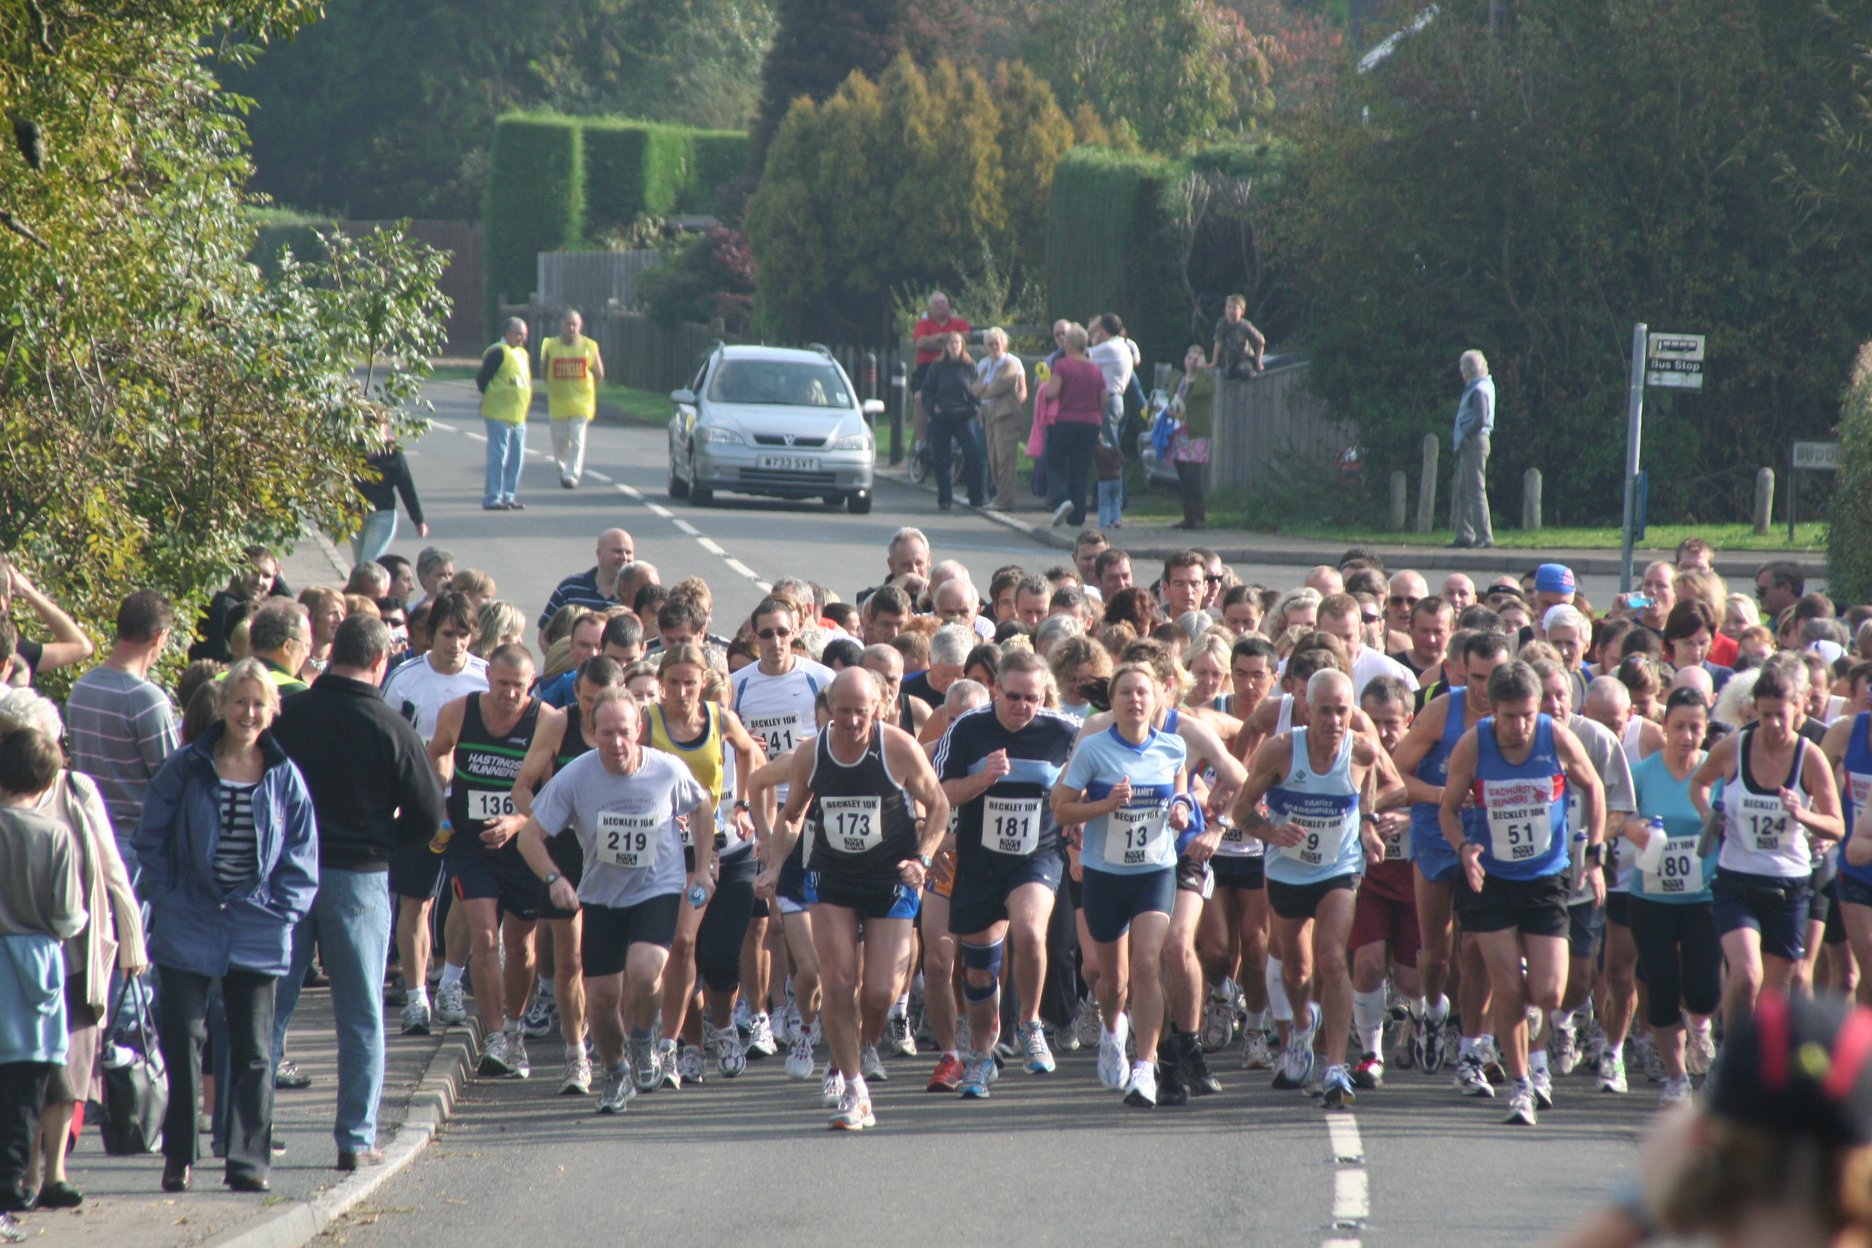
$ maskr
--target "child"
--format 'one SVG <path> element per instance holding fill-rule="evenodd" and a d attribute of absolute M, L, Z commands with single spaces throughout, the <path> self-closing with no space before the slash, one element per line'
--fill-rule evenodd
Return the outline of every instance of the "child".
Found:
<path fill-rule="evenodd" d="M 1095 460 L 1097 479 L 1098 524 L 1102 528 L 1122 528 L 1123 475 L 1125 460 L 1123 454 L 1117 447 L 1108 445 L 1102 437 L 1095 450 Z"/>

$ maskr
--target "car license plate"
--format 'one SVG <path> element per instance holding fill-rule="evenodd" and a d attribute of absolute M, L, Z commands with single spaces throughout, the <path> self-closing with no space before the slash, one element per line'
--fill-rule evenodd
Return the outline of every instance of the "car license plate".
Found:
<path fill-rule="evenodd" d="M 815 458 L 806 456 L 762 455 L 757 462 L 760 469 L 767 470 L 794 471 L 815 471 L 819 464 Z"/>

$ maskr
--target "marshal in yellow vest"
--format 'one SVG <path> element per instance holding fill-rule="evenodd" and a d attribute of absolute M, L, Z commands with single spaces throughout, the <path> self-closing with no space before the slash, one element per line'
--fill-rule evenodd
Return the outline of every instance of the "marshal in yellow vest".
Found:
<path fill-rule="evenodd" d="M 481 413 L 484 419 L 511 424 L 524 424 L 532 396 L 532 382 L 529 358 L 524 347 L 509 346 L 504 340 L 494 344 L 489 350 L 499 350 L 503 355 L 500 368 L 482 396 Z"/>
<path fill-rule="evenodd" d="M 593 339 L 580 335 L 575 342 L 568 344 L 559 336 L 548 338 L 541 347 L 542 369 L 546 382 L 550 418 L 555 421 L 575 419 L 590 421 L 594 417 L 597 380 L 595 364 L 599 357 L 598 345 Z"/>

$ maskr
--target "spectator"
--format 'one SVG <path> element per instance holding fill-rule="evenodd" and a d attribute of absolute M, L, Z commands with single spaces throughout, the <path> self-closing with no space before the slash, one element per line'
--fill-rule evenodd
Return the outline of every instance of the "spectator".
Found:
<path fill-rule="evenodd" d="M 1220 370 L 1222 376 L 1231 380 L 1249 380 L 1263 370 L 1265 338 L 1253 324 L 1245 319 L 1246 301 L 1242 295 L 1232 294 L 1225 299 L 1223 316 L 1216 324 L 1211 355 L 1207 361 L 1207 367 Z"/>
<path fill-rule="evenodd" d="M 166 695 L 146 678 L 168 643 L 173 623 L 173 608 L 163 596 L 152 590 L 140 590 L 127 597 L 118 612 L 112 649 L 103 661 L 73 684 L 67 699 L 66 715 L 73 768 L 94 779 L 108 810 L 120 851 L 133 883 L 139 873 L 132 840 L 140 819 L 148 785 L 178 743 L 177 723 Z"/>
<path fill-rule="evenodd" d="M 1088 324 L 1089 359 L 1098 366 L 1103 376 L 1106 391 L 1102 437 L 1108 446 L 1120 446 L 1119 430 L 1124 416 L 1124 398 L 1133 381 L 1140 358 L 1137 346 L 1126 337 L 1122 321 L 1116 314 L 1106 313 L 1092 319 Z"/>
<path fill-rule="evenodd" d="M 73 620 L 34 585 L 32 581 L 4 555 L 0 553 L 0 625 L 11 628 L 8 617 L 14 597 L 22 600 L 30 607 L 50 636 L 50 640 L 43 643 L 25 638 L 16 638 L 10 665 L 0 669 L 0 679 L 13 684 L 29 684 L 38 674 L 85 660 L 94 653 L 95 646 Z"/>
<path fill-rule="evenodd" d="M 538 619 L 538 627 L 543 631 L 562 607 L 573 604 L 596 610 L 606 610 L 621 603 L 629 606 L 630 600 L 620 591 L 635 588 L 629 585 L 619 586 L 622 575 L 631 564 L 634 556 L 634 539 L 629 532 L 620 528 L 611 528 L 597 536 L 595 565 L 586 571 L 569 575 L 562 579 L 551 594 Z"/>
<path fill-rule="evenodd" d="M 429 547 L 419 552 L 415 568 L 416 581 L 419 592 L 404 601 L 412 608 L 429 601 L 444 591 L 455 574 L 455 557 L 452 551 L 441 548 Z"/>
<path fill-rule="evenodd" d="M 226 663 L 232 658 L 229 643 L 233 628 L 255 605 L 271 596 L 292 596 L 279 579 L 279 564 L 277 558 L 263 546 L 251 545 L 243 549 L 243 565 L 232 577 L 228 585 L 214 595 L 198 627 L 196 641 L 190 646 L 187 656 L 190 660 L 213 659 Z"/>
<path fill-rule="evenodd" d="M 928 432 L 940 511 L 952 508 L 952 443 L 961 446 L 963 459 L 963 484 L 972 507 L 982 506 L 983 462 L 981 428 L 975 417 L 979 404 L 974 392 L 977 378 L 962 334 L 952 332 L 945 336 L 942 355 L 927 367 L 919 394 L 929 414 Z"/>
<path fill-rule="evenodd" d="M 1062 319 L 1055 321 L 1052 327 L 1054 350 L 1038 361 L 1034 369 L 1033 418 L 1027 442 L 1027 455 L 1036 462 L 1033 492 L 1044 499 L 1064 495 L 1063 478 L 1056 473 L 1046 452 L 1047 431 L 1057 417 L 1057 397 L 1045 386 L 1051 377 L 1053 367 L 1065 352 L 1065 336 L 1074 323 Z"/>
<path fill-rule="evenodd" d="M 379 556 L 376 562 L 388 572 L 391 578 L 389 589 L 379 598 L 387 596 L 407 605 L 416 592 L 417 584 L 413 567 L 408 559 L 398 555 L 385 553 Z"/>
<path fill-rule="evenodd" d="M 1676 549 L 1675 560 L 1678 571 L 1683 574 L 1692 571 L 1713 572 L 1714 549 L 1706 539 L 1693 535 L 1682 540 Z"/>
<path fill-rule="evenodd" d="M 532 376 L 526 345 L 528 330 L 525 320 L 512 316 L 504 323 L 502 339 L 486 349 L 475 381 L 482 394 L 481 410 L 487 442 L 486 467 L 482 506 L 484 510 L 524 510 L 516 497 L 525 451 L 526 419 L 532 396 Z"/>
<path fill-rule="evenodd" d="M 376 560 L 383 556 L 395 538 L 398 520 L 395 501 L 400 497 L 420 537 L 427 537 L 429 529 L 425 521 L 410 469 L 399 443 L 392 439 L 387 446 L 366 458 L 367 471 L 355 481 L 356 488 L 370 509 L 352 543 L 354 562 L 363 563 Z"/>
<path fill-rule="evenodd" d="M 949 333 L 958 333 L 966 340 L 973 330 L 966 319 L 953 314 L 948 296 L 939 290 L 929 296 L 927 314 L 916 322 L 913 332 L 913 344 L 915 348 L 915 365 L 910 381 L 910 391 L 916 398 L 913 414 L 914 438 L 919 443 L 927 441 L 929 413 L 923 398 L 923 386 L 930 366 L 945 352 L 944 340 Z"/>
<path fill-rule="evenodd" d="M 1453 548 L 1492 547 L 1492 528 L 1486 489 L 1486 470 L 1496 409 L 1495 388 L 1483 353 L 1474 349 L 1463 352 L 1458 363 L 1465 385 L 1454 424 L 1453 447 L 1457 460 L 1454 490 L 1458 509 Z"/>
<path fill-rule="evenodd" d="M 1185 354 L 1183 372 L 1169 403 L 1169 410 L 1176 423 L 1172 437 L 1170 458 L 1177 474 L 1182 495 L 1183 521 L 1171 527 L 1187 530 L 1206 529 L 1206 509 L 1203 494 L 1203 476 L 1210 456 L 1216 379 L 1206 364 L 1199 346 L 1191 343 Z"/>
<path fill-rule="evenodd" d="M 989 507 L 1010 512 L 1018 505 L 1018 453 L 1021 441 L 1021 411 L 1027 399 L 1027 379 L 1020 359 L 1007 351 L 1008 339 L 1004 328 L 992 327 L 983 335 L 986 353 L 978 368 L 978 382 L 981 405 L 979 417 L 986 442 Z"/>
<path fill-rule="evenodd" d="M 1099 438 L 1106 408 L 1107 385 L 1102 370 L 1087 357 L 1088 338 L 1085 330 L 1075 325 L 1068 328 L 1065 339 L 1067 353 L 1056 361 L 1045 388 L 1056 405 L 1056 414 L 1047 432 L 1046 449 L 1052 523 L 1079 526 L 1084 522 L 1086 488 L 1094 450 Z M 1051 494 L 1057 470 L 1059 494 Z"/>
<path fill-rule="evenodd" d="M 1798 564 L 1787 560 L 1776 560 L 1763 564 L 1755 573 L 1756 593 L 1764 619 L 1776 619 L 1782 611 L 1792 606 L 1805 595 L 1805 580 L 1803 571 Z"/>

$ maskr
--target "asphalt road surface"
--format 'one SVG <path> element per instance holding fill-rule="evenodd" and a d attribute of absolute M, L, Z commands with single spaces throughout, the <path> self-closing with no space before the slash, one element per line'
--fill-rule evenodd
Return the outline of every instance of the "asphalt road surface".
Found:
<path fill-rule="evenodd" d="M 590 1100 L 554 1096 L 563 1052 L 557 1038 L 531 1043 L 536 1074 L 530 1081 L 472 1081 L 444 1138 L 327 1237 L 362 1248 L 408 1244 L 667 1243 L 1008 1243 L 1531 1244 L 1585 1210 L 1630 1159 L 1658 1092 L 1636 1075 L 1630 1096 L 1600 1096 L 1589 1078 L 1559 1080 L 1558 1103 L 1533 1130 L 1500 1125 L 1504 1102 L 1460 1099 L 1446 1076 L 1394 1071 L 1383 1090 L 1361 1094 L 1355 1113 L 1328 1116 L 1302 1094 L 1272 1091 L 1266 1074 L 1240 1072 L 1233 1054 L 1216 1059 L 1225 1092 L 1183 1108 L 1133 1111 L 1097 1084 L 1090 1051 L 1061 1055 L 1057 1073 L 1033 1078 L 1010 1068 L 986 1103 L 924 1093 L 930 1058 L 891 1059 L 892 1082 L 873 1087 L 878 1127 L 856 1136 L 828 1131 L 816 1086 L 787 1081 L 777 1059 L 754 1064 L 741 1079 L 639 1097 L 622 1117 L 597 1117 Z M 982 583 L 1003 562 L 1043 569 L 1064 556 L 965 510 L 939 516 L 928 492 L 881 479 L 872 515 L 732 496 L 707 509 L 667 500 L 664 434 L 644 427 L 593 426 L 583 487 L 559 489 L 544 424 L 532 426 L 519 513 L 484 513 L 478 504 L 484 452 L 470 385 L 434 385 L 438 424 L 409 452 L 436 543 L 455 551 L 458 567 L 482 566 L 532 619 L 561 575 L 589 568 L 598 531 L 623 526 L 667 582 L 698 573 L 714 588 L 720 631 L 755 605 L 764 582 L 797 573 L 851 594 L 882 576 L 884 540 L 903 523 L 923 527 L 940 557 L 962 558 Z M 1245 566 L 1243 575 L 1283 587 L 1299 581 L 1298 569 Z M 406 525 L 394 549 L 413 558 L 420 545 Z"/>

